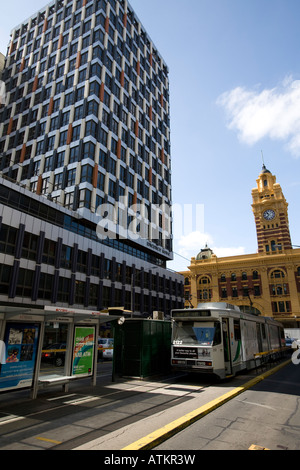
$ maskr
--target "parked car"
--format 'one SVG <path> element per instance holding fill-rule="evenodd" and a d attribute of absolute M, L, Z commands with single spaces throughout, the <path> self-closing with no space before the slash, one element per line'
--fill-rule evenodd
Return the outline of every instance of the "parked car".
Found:
<path fill-rule="evenodd" d="M 299 349 L 300 347 L 300 339 L 295 338 L 291 338 L 287 337 L 285 340 L 286 347 L 289 347 L 293 349 Z"/>
<path fill-rule="evenodd" d="M 113 348 L 108 348 L 103 350 L 103 359 L 111 359 L 112 361 L 113 357 Z"/>
<path fill-rule="evenodd" d="M 49 362 L 54 364 L 55 366 L 60 367 L 64 365 L 65 359 L 66 347 L 66 343 L 57 343 L 49 345 L 42 350 L 42 359 L 40 359 L 44 362 Z"/>
<path fill-rule="evenodd" d="M 113 348 L 114 342 L 113 338 L 99 338 L 98 341 L 98 359 L 108 359 L 113 357 Z"/>

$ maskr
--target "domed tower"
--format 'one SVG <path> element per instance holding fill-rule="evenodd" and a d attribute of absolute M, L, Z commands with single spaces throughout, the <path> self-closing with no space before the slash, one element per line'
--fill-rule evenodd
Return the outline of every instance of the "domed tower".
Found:
<path fill-rule="evenodd" d="M 197 260 L 211 259 L 213 255 L 213 251 L 209 248 L 207 244 L 206 244 L 205 248 L 200 251 L 196 257 L 196 261 Z"/>
<path fill-rule="evenodd" d="M 276 181 L 276 177 L 263 165 L 262 170 L 257 181 L 257 188 L 252 190 L 252 196 L 253 202 L 252 207 L 255 219 L 258 245 L 258 252 L 268 254 L 292 248 L 289 226 L 288 215 L 288 204 L 284 196 L 280 185 Z"/>

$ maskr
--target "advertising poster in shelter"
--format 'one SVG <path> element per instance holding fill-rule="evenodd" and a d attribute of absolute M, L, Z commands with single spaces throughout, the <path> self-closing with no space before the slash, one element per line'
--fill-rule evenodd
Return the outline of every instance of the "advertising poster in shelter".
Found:
<path fill-rule="evenodd" d="M 5 348 L 5 363 L 2 362 L 0 376 L 0 391 L 3 391 L 18 388 L 30 387 L 32 384 L 34 374 L 37 351 L 39 335 L 39 324 L 19 323 L 7 323 L 6 327 L 4 340 Z"/>
<path fill-rule="evenodd" d="M 72 368 L 72 375 L 91 375 L 93 372 L 94 348 L 95 346 L 95 327 L 87 327 L 75 326 L 74 339 L 73 355 Z"/>

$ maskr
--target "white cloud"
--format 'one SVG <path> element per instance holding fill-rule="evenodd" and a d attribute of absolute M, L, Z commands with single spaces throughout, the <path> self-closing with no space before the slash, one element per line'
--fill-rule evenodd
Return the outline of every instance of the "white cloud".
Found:
<path fill-rule="evenodd" d="M 216 257 L 225 257 L 236 256 L 245 254 L 245 248 L 241 246 L 239 247 L 212 247 L 213 252 L 218 256 Z"/>
<path fill-rule="evenodd" d="M 218 257 L 234 256 L 244 254 L 245 252 L 245 248 L 241 246 L 242 247 L 215 247 L 213 239 L 210 234 L 199 232 L 200 231 L 195 231 L 183 236 L 177 241 L 177 248 L 179 255 L 183 256 L 188 259 L 191 259 L 191 257 L 196 257 L 199 252 L 204 248 L 206 244 L 209 246 Z"/>
<path fill-rule="evenodd" d="M 217 103 L 225 109 L 228 117 L 228 125 L 229 129 L 236 130 L 241 141 L 251 145 L 256 143 L 263 138 L 267 137 L 273 140 L 280 140 L 285 141 L 288 149 L 294 156 L 300 157 L 300 80 L 295 80 L 291 77 L 287 77 L 280 86 L 275 87 L 271 89 L 256 90 L 248 90 L 242 87 L 238 87 L 230 91 L 224 93 L 218 98 Z"/>

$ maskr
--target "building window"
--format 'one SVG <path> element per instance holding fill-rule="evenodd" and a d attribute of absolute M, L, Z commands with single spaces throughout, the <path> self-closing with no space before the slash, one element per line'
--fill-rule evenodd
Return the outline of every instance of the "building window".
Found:
<path fill-rule="evenodd" d="M 254 296 L 260 296 L 261 294 L 260 290 L 260 286 L 255 285 L 254 288 Z"/>
<path fill-rule="evenodd" d="M 42 261 L 44 264 L 53 265 L 55 264 L 55 258 L 56 244 L 54 241 L 47 239 L 45 239 L 42 257 Z"/>
<path fill-rule="evenodd" d="M 13 267 L 2 264 L 0 266 L 0 294 L 3 294 L 8 295 L 11 278 L 12 272 L 12 268 Z"/>
<path fill-rule="evenodd" d="M 69 163 L 73 163 L 79 161 L 79 146 L 74 147 L 70 148 Z"/>
<path fill-rule="evenodd" d="M 101 259 L 100 257 L 96 255 L 92 255 L 91 271 L 91 275 L 95 276 L 100 277 L 101 263 Z"/>
<path fill-rule="evenodd" d="M 47 195 L 49 192 L 50 177 L 45 177 L 47 178 L 43 178 L 42 184 L 42 188 L 41 193 Z"/>
<path fill-rule="evenodd" d="M 90 208 L 91 200 L 91 191 L 86 189 L 82 190 L 81 190 L 79 194 L 79 207 L 81 207 Z"/>
<path fill-rule="evenodd" d="M 97 306 L 98 298 L 98 285 L 96 284 L 90 284 L 89 295 L 89 305 L 96 306 Z"/>
<path fill-rule="evenodd" d="M 16 228 L 10 227 L 4 224 L 1 225 L 0 236 L 0 252 L 5 254 L 14 255 L 15 251 L 17 235 L 18 231 Z"/>
<path fill-rule="evenodd" d="M 222 288 L 221 291 L 221 298 L 227 298 L 227 289 L 226 288 Z"/>
<path fill-rule="evenodd" d="M 115 199 L 116 197 L 116 182 L 115 182 L 111 180 L 109 180 L 109 184 L 108 195 L 113 198 Z"/>
<path fill-rule="evenodd" d="M 232 287 L 232 297 L 236 298 L 237 296 L 238 298 L 238 292 L 237 287 Z"/>
<path fill-rule="evenodd" d="M 83 165 L 81 169 L 81 182 L 91 182 L 92 180 L 93 171 L 93 167 L 89 165 Z"/>
<path fill-rule="evenodd" d="M 243 293 L 243 297 L 249 297 L 249 291 L 248 287 L 243 287 L 242 289 Z"/>
<path fill-rule="evenodd" d="M 272 302 L 273 312 L 274 313 L 290 313 L 291 310 L 289 301 L 279 301 L 277 302 Z"/>
<path fill-rule="evenodd" d="M 83 148 L 83 159 L 88 158 L 89 158 L 92 160 L 94 160 L 95 150 L 95 144 L 94 144 L 91 142 L 85 142 Z"/>
<path fill-rule="evenodd" d="M 287 284 L 283 283 L 285 284 L 275 284 L 271 285 L 271 295 L 276 296 L 280 296 L 289 294 L 288 293 L 288 289 Z"/>
<path fill-rule="evenodd" d="M 85 286 L 85 282 L 76 280 L 75 285 L 75 303 L 83 305 L 84 304 Z"/>
<path fill-rule="evenodd" d="M 65 207 L 72 210 L 73 209 L 74 201 L 74 192 L 70 192 L 65 194 L 65 204 L 64 202 Z"/>
<path fill-rule="evenodd" d="M 51 300 L 52 294 L 52 288 L 54 276 L 49 274 L 43 273 L 41 273 L 40 278 L 38 294 L 38 298 L 40 299 L 47 300 Z"/>
<path fill-rule="evenodd" d="M 32 287 L 33 283 L 34 271 L 27 270 L 22 268 L 20 268 L 16 290 L 16 295 L 22 297 L 30 297 L 31 299 L 32 293 Z"/>
<path fill-rule="evenodd" d="M 78 250 L 77 261 L 77 271 L 80 272 L 85 273 L 87 268 L 87 253 L 86 251 Z"/>
<path fill-rule="evenodd" d="M 47 157 L 45 160 L 44 172 L 50 171 L 52 170 L 53 162 L 53 156 L 49 156 L 51 157 Z"/>
<path fill-rule="evenodd" d="M 24 236 L 22 252 L 22 258 L 25 258 L 33 261 L 36 259 L 38 242 L 38 236 L 31 233 L 25 232 Z"/>
<path fill-rule="evenodd" d="M 75 185 L 76 173 L 76 168 L 72 169 L 68 171 L 67 184 L 68 187 Z"/>
<path fill-rule="evenodd" d="M 105 259 L 104 264 L 104 279 L 110 279 L 112 274 L 112 264 L 111 260 L 107 259 Z M 130 279 L 130 284 L 131 282 L 131 277 Z"/>
<path fill-rule="evenodd" d="M 58 289 L 57 298 L 58 301 L 64 303 L 69 303 L 70 283 L 70 279 L 61 277 L 59 277 Z"/>
<path fill-rule="evenodd" d="M 55 175 L 53 189 L 54 191 L 62 188 L 63 178 L 63 173 L 60 173 Z"/>
<path fill-rule="evenodd" d="M 61 267 L 67 269 L 71 269 L 72 259 L 72 249 L 71 247 L 66 245 L 62 245 L 62 249 L 61 253 L 60 264 Z"/>
<path fill-rule="evenodd" d="M 285 273 L 281 270 L 274 270 L 271 274 L 271 279 L 274 279 L 285 278 Z"/>

